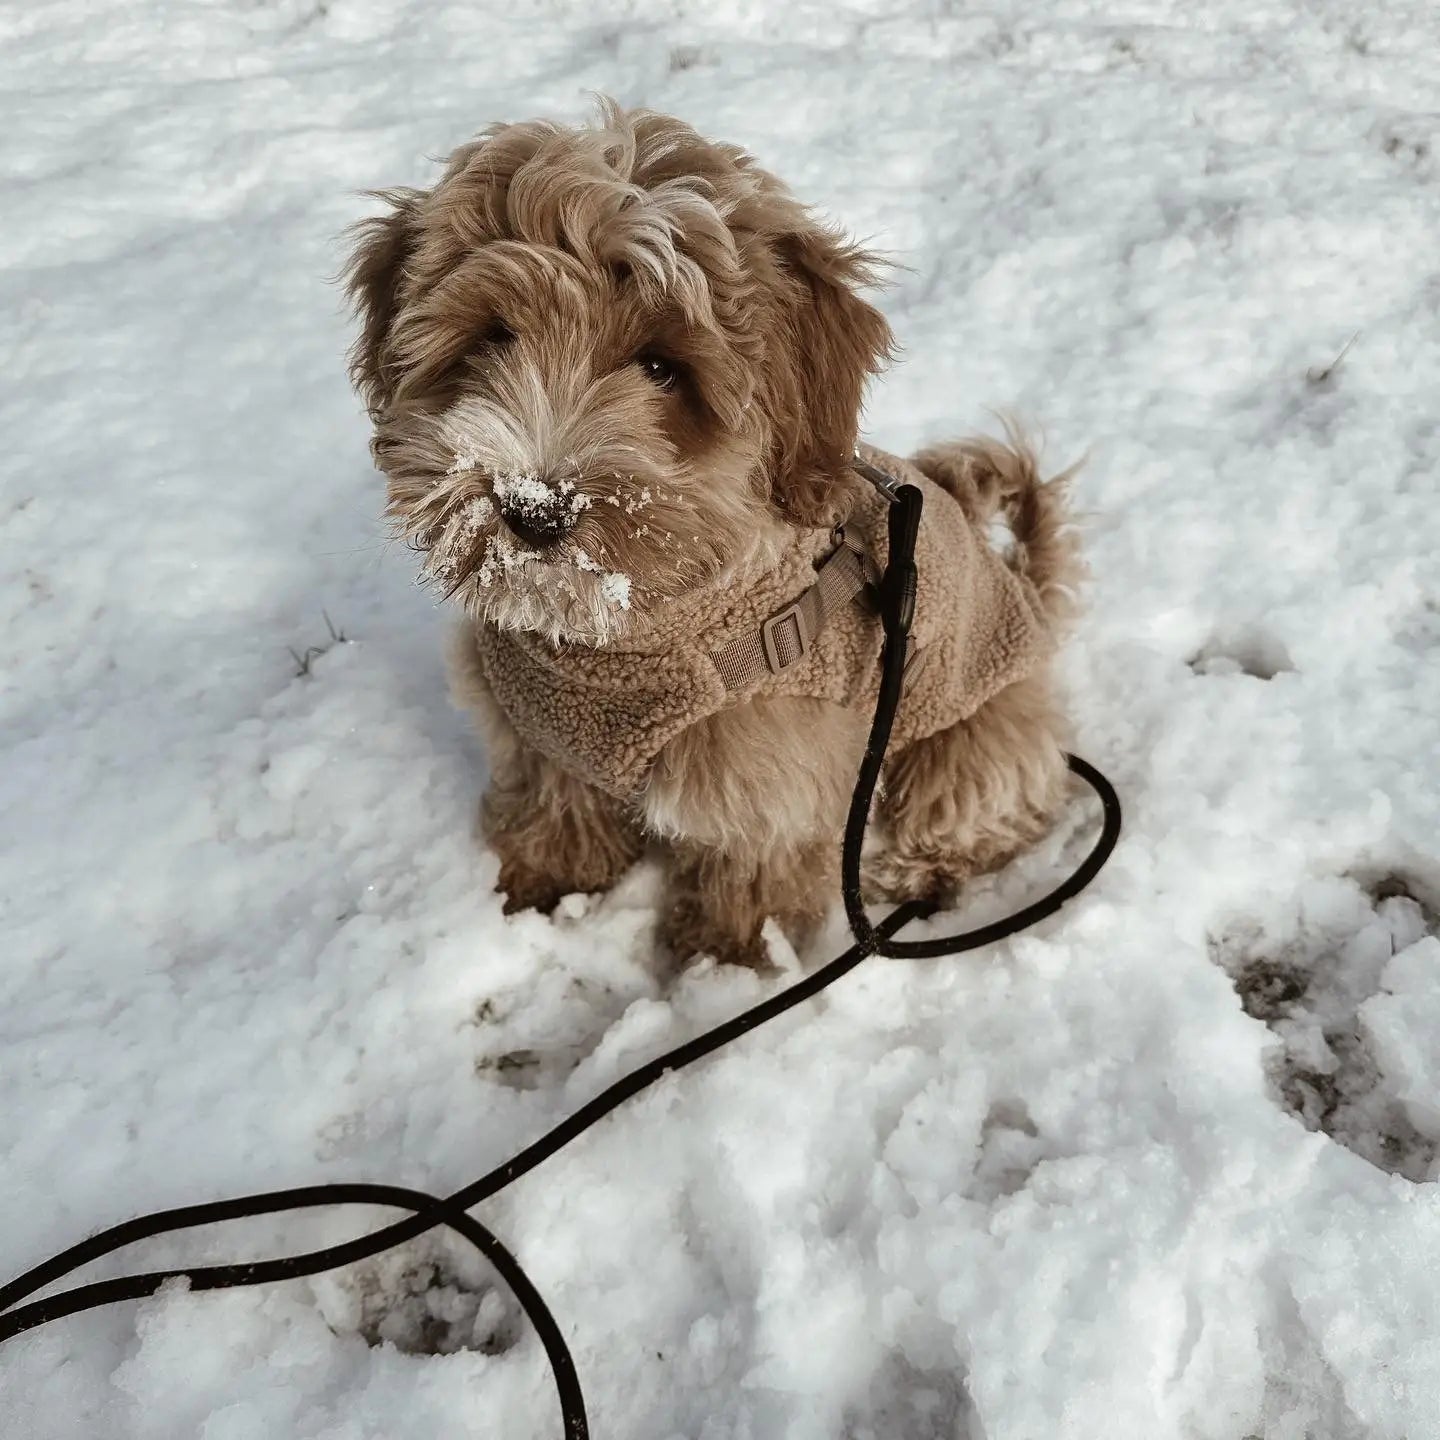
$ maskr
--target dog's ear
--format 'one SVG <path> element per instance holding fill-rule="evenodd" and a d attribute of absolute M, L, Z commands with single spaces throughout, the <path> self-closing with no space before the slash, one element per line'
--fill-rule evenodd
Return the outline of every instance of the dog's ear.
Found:
<path fill-rule="evenodd" d="M 361 323 L 361 331 L 348 354 L 351 381 L 372 414 L 384 407 L 393 389 L 393 381 L 387 373 L 387 343 L 398 306 L 405 266 L 415 250 L 419 236 L 419 203 L 425 193 L 417 190 L 399 189 L 371 193 L 390 207 L 388 213 L 363 220 L 351 229 L 354 245 L 343 272 L 346 292 Z"/>
<path fill-rule="evenodd" d="M 778 238 L 775 247 L 782 273 L 788 280 L 767 376 L 773 437 L 770 476 L 772 502 L 796 525 L 810 526 L 834 522 L 836 476 L 843 474 L 856 439 L 865 384 L 891 354 L 895 340 L 884 316 L 856 292 L 875 281 L 879 260 L 825 228 L 814 225 Z"/>

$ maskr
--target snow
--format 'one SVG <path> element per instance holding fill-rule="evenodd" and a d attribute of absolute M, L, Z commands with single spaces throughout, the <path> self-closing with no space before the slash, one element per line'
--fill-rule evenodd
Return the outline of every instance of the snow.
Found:
<path fill-rule="evenodd" d="M 573 518 L 593 503 L 593 497 L 575 490 L 573 480 L 562 480 L 553 486 L 535 474 L 495 475 L 492 484 L 492 490 L 497 500 L 527 516 L 545 513 L 562 507 L 569 518 Z"/>
<path fill-rule="evenodd" d="M 622 609 L 628 608 L 630 600 L 632 582 L 629 576 L 620 572 L 606 572 L 601 581 L 601 593 L 608 601 Z"/>
<path fill-rule="evenodd" d="M 686 115 L 708 133 L 750 145 L 804 195 L 903 262 L 884 301 L 906 353 L 873 393 L 866 433 L 898 451 L 1012 409 L 1043 426 L 1056 464 L 1092 449 L 1076 486 L 1093 572 L 1087 615 L 1063 665 L 1078 750 L 1111 775 L 1126 803 L 1126 835 L 1095 887 L 1046 924 L 978 955 L 928 964 L 869 962 L 820 999 L 650 1092 L 482 1210 L 551 1303 L 575 1351 L 597 1435 L 726 1440 L 1032 1439 L 1419 1440 L 1440 1414 L 1440 1013 L 1440 554 L 1435 9 L 1296 1 L 959 6 L 909 3 L 401 5 L 392 0 L 105 7 L 60 0 L 7 14 L 0 292 L 0 474 L 0 906 L 0 1269 L 13 1274 L 104 1224 L 164 1206 L 324 1179 L 382 1179 L 444 1193 L 498 1162 L 638 1062 L 748 1005 L 844 945 L 841 922 L 771 977 L 695 963 L 671 981 L 651 963 L 657 876 L 642 865 L 611 895 L 503 919 L 493 859 L 469 838 L 485 761 L 442 687 L 442 618 L 384 527 L 363 412 L 345 387 L 339 232 L 370 207 L 358 191 L 435 175 L 433 159 L 493 119 L 584 115 L 587 89 Z M 438 1239 L 336 1275 L 248 1292 L 164 1295 L 27 1333 L 0 1350 L 0 1417 L 18 1438 L 553 1436 L 558 1420 L 540 1345 L 475 1259 Z M 298 1250 L 360 1232 L 380 1217 L 355 1211 L 258 1221 L 152 1244 L 125 1269 Z M 1094 808 L 1080 801 L 1055 837 L 937 926 L 980 922 L 1033 896 L 1089 842 Z"/>

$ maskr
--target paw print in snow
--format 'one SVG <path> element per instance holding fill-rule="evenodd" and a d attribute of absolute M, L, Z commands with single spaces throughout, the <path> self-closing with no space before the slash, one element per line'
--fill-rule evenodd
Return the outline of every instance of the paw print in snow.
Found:
<path fill-rule="evenodd" d="M 1277 1041 L 1266 1063 L 1274 1096 L 1312 1130 L 1320 1130 L 1379 1168 L 1418 1182 L 1440 1178 L 1440 915 L 1420 897 L 1422 887 L 1412 878 L 1389 875 L 1365 884 L 1351 876 L 1315 883 L 1292 934 L 1278 938 L 1257 922 L 1238 924 L 1212 940 L 1212 954 L 1232 978 L 1244 1010 L 1270 1027 Z"/>

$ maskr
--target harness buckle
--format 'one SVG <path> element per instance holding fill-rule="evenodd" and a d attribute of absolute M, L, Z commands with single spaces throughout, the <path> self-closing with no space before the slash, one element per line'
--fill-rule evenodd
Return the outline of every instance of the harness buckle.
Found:
<path fill-rule="evenodd" d="M 798 600 L 763 623 L 761 627 L 761 640 L 766 664 L 772 674 L 779 675 L 809 654 L 813 641 L 804 611 Z"/>

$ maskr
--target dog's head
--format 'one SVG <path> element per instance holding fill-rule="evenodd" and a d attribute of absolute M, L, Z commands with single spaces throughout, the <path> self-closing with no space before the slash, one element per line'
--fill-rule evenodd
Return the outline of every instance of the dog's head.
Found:
<path fill-rule="evenodd" d="M 352 376 L 374 419 L 373 455 L 387 476 L 393 524 L 424 555 L 423 574 L 489 623 L 595 645 L 620 636 L 656 605 L 774 552 L 791 527 L 829 524 L 836 516 L 866 380 L 892 345 L 886 320 L 855 291 L 872 279 L 873 259 L 826 228 L 739 148 L 707 142 L 680 121 L 645 111 L 624 112 L 605 102 L 595 126 L 572 129 L 544 122 L 495 127 L 455 152 L 434 189 L 385 191 L 389 213 L 362 223 L 346 277 L 364 328 L 351 353 Z"/>

